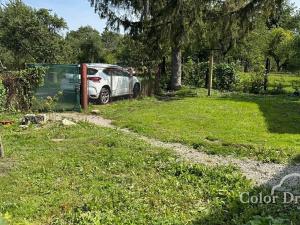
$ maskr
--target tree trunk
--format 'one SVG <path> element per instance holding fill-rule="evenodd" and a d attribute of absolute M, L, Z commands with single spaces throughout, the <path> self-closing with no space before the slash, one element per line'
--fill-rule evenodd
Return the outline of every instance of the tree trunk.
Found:
<path fill-rule="evenodd" d="M 161 72 L 161 63 L 158 67 L 158 70 L 155 77 L 155 82 L 154 93 L 155 95 L 159 95 L 160 93 L 160 88 Z"/>
<path fill-rule="evenodd" d="M 264 81 L 264 91 L 267 91 L 268 87 L 269 78 L 270 68 L 271 62 L 270 64 L 270 60 L 268 57 L 266 60 L 265 72 Z"/>
<path fill-rule="evenodd" d="M 208 96 L 211 96 L 212 87 L 213 79 L 213 75 L 214 59 L 213 50 L 211 50 L 210 58 L 209 63 L 209 72 L 208 87 Z"/>
<path fill-rule="evenodd" d="M 160 85 L 162 74 L 163 76 L 166 72 L 166 57 L 163 57 L 162 62 L 159 64 L 157 73 L 155 79 L 155 90 L 154 90 L 156 95 L 162 94 L 161 93 L 161 89 Z"/>
<path fill-rule="evenodd" d="M 281 71 L 280 60 L 276 59 L 278 60 L 275 60 L 277 69 L 277 72 L 280 72 Z"/>
<path fill-rule="evenodd" d="M 4 158 L 4 147 L 2 142 L 1 135 L 0 137 L 0 158 Z"/>
<path fill-rule="evenodd" d="M 250 62 L 246 61 L 244 63 L 244 71 L 245 73 L 249 72 L 249 63 Z"/>
<path fill-rule="evenodd" d="M 143 3 L 143 8 L 142 17 L 142 21 L 148 21 L 149 16 L 150 12 L 150 4 L 149 0 L 144 0 Z"/>
<path fill-rule="evenodd" d="M 181 48 L 179 47 L 174 47 L 172 50 L 172 71 L 171 88 L 173 90 L 177 90 L 181 88 L 182 82 L 181 84 L 182 74 L 182 55 Z"/>
<path fill-rule="evenodd" d="M 205 88 L 208 89 L 209 85 L 209 71 L 210 73 L 209 69 L 209 67 L 206 71 L 205 76 Z"/>

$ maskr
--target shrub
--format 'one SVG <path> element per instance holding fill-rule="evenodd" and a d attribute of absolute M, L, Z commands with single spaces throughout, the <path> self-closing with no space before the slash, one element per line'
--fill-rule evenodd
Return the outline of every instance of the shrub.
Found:
<path fill-rule="evenodd" d="M 264 76 L 265 75 L 258 73 L 251 75 L 250 86 L 249 93 L 259 94 L 264 92 Z"/>
<path fill-rule="evenodd" d="M 195 63 L 192 59 L 189 59 L 187 63 L 183 65 L 183 83 L 186 85 L 198 87 L 205 87 L 206 85 L 206 78 L 208 74 L 209 70 L 208 63 L 206 62 Z"/>
<path fill-rule="evenodd" d="M 45 68 L 39 67 L 30 68 L 17 72 L 5 72 L 1 74 L 1 79 L 3 80 L 3 84 L 5 88 L 6 96 L 5 107 L 10 110 L 29 110 L 32 104 L 32 100 L 34 96 L 34 92 L 43 84 L 45 72 Z"/>
<path fill-rule="evenodd" d="M 214 82 L 214 88 L 218 90 L 225 91 L 233 91 L 235 88 L 235 86 L 238 82 L 238 77 L 235 70 L 233 65 L 231 64 L 227 64 L 223 63 L 218 65 L 217 65 L 214 72 L 215 77 Z"/>
<path fill-rule="evenodd" d="M 6 91 L 3 85 L 1 79 L 0 81 L 0 112 L 4 111 L 5 110 L 6 96 Z"/>
<path fill-rule="evenodd" d="M 250 75 L 243 74 L 245 75 L 241 76 L 240 75 L 240 79 L 236 86 L 235 90 L 241 92 L 257 94 L 263 93 L 264 91 L 264 75 L 261 73 L 257 72 Z"/>
<path fill-rule="evenodd" d="M 275 219 L 271 217 L 263 217 L 257 216 L 255 217 L 245 225 L 287 225 L 291 224 L 291 221 L 284 219 Z"/>
<path fill-rule="evenodd" d="M 207 87 L 207 79 L 209 71 L 209 66 L 207 62 L 203 62 L 197 63 L 190 59 L 189 59 L 187 63 L 183 65 L 183 81 L 184 85 L 199 87 Z M 225 91 L 233 91 L 235 88 L 235 86 L 238 82 L 238 77 L 233 64 L 222 63 L 215 66 L 214 71 L 213 87 L 218 90 Z"/>
<path fill-rule="evenodd" d="M 296 96 L 300 96 L 300 82 L 295 81 L 293 82 L 292 83 L 292 88 L 294 89 L 294 93 L 292 93 Z"/>
<path fill-rule="evenodd" d="M 34 112 L 51 112 L 55 111 L 56 108 L 60 98 L 63 94 L 62 92 L 58 92 L 54 97 L 48 96 L 47 98 L 43 99 L 44 98 L 39 98 L 33 97 L 32 100 L 31 110 Z"/>
<path fill-rule="evenodd" d="M 276 80 L 275 85 L 271 91 L 270 89 L 270 94 L 277 95 L 282 94 L 286 94 L 286 90 L 285 92 L 284 87 L 282 83 L 283 82 L 277 82 Z"/>

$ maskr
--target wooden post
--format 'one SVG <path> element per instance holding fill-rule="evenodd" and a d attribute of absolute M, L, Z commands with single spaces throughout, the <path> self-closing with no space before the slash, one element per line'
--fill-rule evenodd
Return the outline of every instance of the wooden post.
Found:
<path fill-rule="evenodd" d="M 89 110 L 88 109 L 88 91 L 87 74 L 87 66 L 86 64 L 82 64 L 81 67 L 81 101 L 82 109 L 85 111 Z"/>
<path fill-rule="evenodd" d="M 0 135 L 0 159 L 3 158 L 4 158 L 4 148 L 1 137 Z"/>
<path fill-rule="evenodd" d="M 264 80 L 264 90 L 266 93 L 268 89 L 269 77 L 271 63 L 269 58 L 267 58 L 266 61 L 265 69 Z"/>
<path fill-rule="evenodd" d="M 208 96 L 211 96 L 212 88 L 213 79 L 213 75 L 214 59 L 213 50 L 211 50 L 209 62 L 209 72 L 208 87 Z"/>

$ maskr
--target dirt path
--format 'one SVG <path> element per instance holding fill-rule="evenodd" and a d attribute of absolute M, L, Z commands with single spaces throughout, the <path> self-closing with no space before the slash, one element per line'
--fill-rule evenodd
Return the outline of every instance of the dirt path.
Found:
<path fill-rule="evenodd" d="M 282 178 L 286 175 L 294 173 L 300 173 L 300 164 L 295 165 L 291 165 L 268 163 L 263 163 L 258 161 L 252 160 L 242 159 L 238 159 L 231 156 L 226 156 L 210 155 L 196 150 L 187 146 L 177 143 L 168 143 L 164 142 L 141 135 L 133 132 L 127 129 L 122 129 L 112 125 L 111 121 L 95 115 L 87 115 L 76 113 L 64 113 L 60 114 L 51 114 L 50 117 L 51 120 L 60 120 L 64 118 L 70 119 L 74 121 L 84 121 L 100 126 L 114 129 L 118 129 L 118 130 L 136 137 L 150 144 L 155 147 L 160 147 L 164 148 L 171 149 L 179 156 L 186 160 L 196 163 L 200 163 L 208 166 L 231 165 L 238 167 L 247 178 L 252 180 L 258 185 L 264 185 L 273 186 L 279 183 Z"/>

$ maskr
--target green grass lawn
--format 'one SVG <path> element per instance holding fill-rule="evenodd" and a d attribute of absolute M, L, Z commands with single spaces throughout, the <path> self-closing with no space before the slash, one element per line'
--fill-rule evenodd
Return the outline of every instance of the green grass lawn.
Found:
<path fill-rule="evenodd" d="M 147 144 L 117 131 L 98 127 L 84 123 L 71 127 L 64 127 L 58 124 L 50 124 L 43 127 L 31 127 L 25 131 L 15 126 L 4 128 L 0 126 L 0 130 L 6 149 L 6 158 L 0 160 L 0 224 L 5 224 L 1 218 L 5 217 L 9 224 L 96 224 L 191 224 L 238 225 L 245 224 L 256 215 L 277 217 L 284 218 L 290 221 L 299 221 L 299 214 L 296 208 L 290 207 L 242 204 L 239 199 L 240 192 L 249 191 L 256 193 L 261 189 L 253 189 L 250 183 L 235 168 L 229 167 L 210 168 L 200 165 L 195 165 L 184 163 L 174 156 L 170 151 L 151 147 Z M 152 105 L 153 99 L 142 102 L 133 102 L 130 104 L 145 104 Z M 12 117 L 0 114 L 0 119 Z M 11 165 L 10 169 L 3 169 L 5 164 Z M 12 116 L 17 122 L 19 116 Z"/>
<path fill-rule="evenodd" d="M 269 83 L 270 89 L 272 89 L 276 87 L 276 85 L 280 84 L 282 85 L 284 90 L 288 93 L 292 93 L 296 90 L 293 87 L 295 86 L 299 88 L 300 88 L 300 75 L 286 74 L 280 74 L 272 73 L 270 76 L 269 80 L 270 84 Z"/>
<path fill-rule="evenodd" d="M 269 83 L 268 87 L 269 91 L 273 91 L 272 90 L 277 88 L 280 85 L 286 93 L 293 93 L 295 92 L 295 88 L 293 87 L 298 87 L 300 90 L 300 74 L 292 74 L 274 73 L 270 73 L 269 78 Z M 244 73 L 240 72 L 239 74 L 241 77 L 241 79 L 250 79 L 251 75 L 251 73 Z"/>
<path fill-rule="evenodd" d="M 106 106 L 93 106 L 99 109 L 102 115 L 113 120 L 116 125 L 129 128 L 133 131 L 165 141 L 183 143 L 212 154 L 219 154 L 224 155 L 231 154 L 241 157 L 247 157 L 268 162 L 286 162 L 298 158 L 300 153 L 300 102 L 299 98 L 283 96 L 264 96 L 229 94 L 220 95 L 216 93 L 215 97 L 207 98 L 203 92 L 197 97 L 184 98 L 179 100 L 160 101 L 152 98 L 142 100 L 124 101 L 119 101 Z"/>

